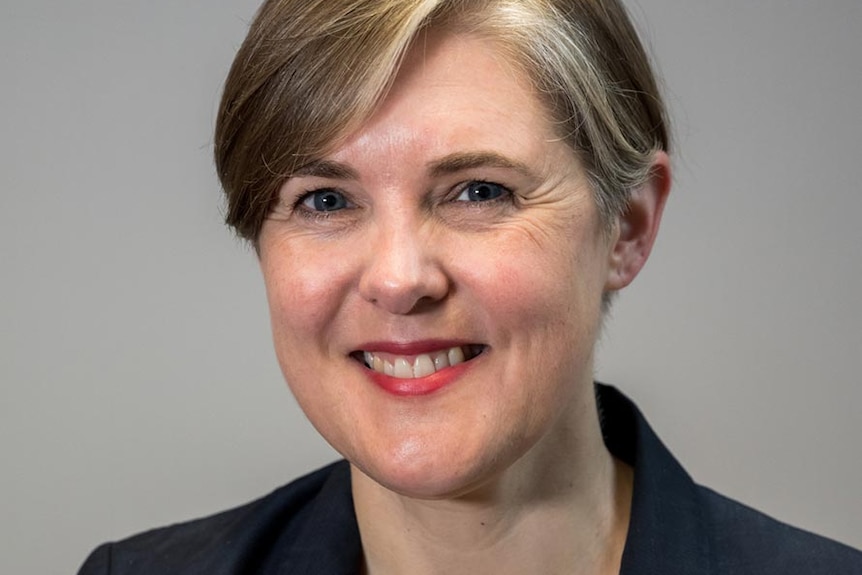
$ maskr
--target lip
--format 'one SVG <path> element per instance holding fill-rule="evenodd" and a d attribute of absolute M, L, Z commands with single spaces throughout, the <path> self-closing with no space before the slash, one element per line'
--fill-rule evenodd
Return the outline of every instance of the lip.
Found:
<path fill-rule="evenodd" d="M 476 342 L 454 339 L 435 339 L 428 340 L 405 342 L 397 342 L 385 341 L 367 342 L 359 346 L 356 351 L 363 351 L 389 353 L 397 355 L 403 355 L 407 356 L 431 353 L 437 351 L 454 347 L 476 345 Z"/>
<path fill-rule="evenodd" d="M 454 366 L 447 367 L 425 377 L 404 379 L 391 376 L 373 370 L 362 364 L 361 368 L 366 373 L 370 380 L 385 392 L 400 397 L 409 397 L 429 395 L 447 386 L 451 385 L 473 366 L 478 356 Z M 474 342 L 469 342 L 462 340 L 450 340 L 437 339 L 431 340 L 404 342 L 377 341 L 362 344 L 357 351 L 365 351 L 407 356 L 412 356 L 436 352 L 454 347 L 465 347 L 479 345 Z"/>

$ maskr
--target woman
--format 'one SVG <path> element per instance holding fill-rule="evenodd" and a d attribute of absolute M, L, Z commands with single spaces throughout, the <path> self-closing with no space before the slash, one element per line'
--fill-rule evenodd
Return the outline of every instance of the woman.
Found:
<path fill-rule="evenodd" d="M 647 59 L 621 5 L 612 1 L 333 1 L 280 0 L 263 5 L 228 77 L 216 131 L 216 162 L 228 199 L 228 222 L 257 249 L 267 290 L 276 353 L 286 380 L 311 422 L 347 460 L 317 471 L 253 503 L 209 518 L 158 530 L 95 550 L 80 573 L 862 573 L 862 556 L 846 547 L 783 525 L 692 483 L 624 396 L 592 381 L 594 344 L 613 294 L 633 280 L 650 254 L 670 187 L 669 142 L 663 107 Z"/>

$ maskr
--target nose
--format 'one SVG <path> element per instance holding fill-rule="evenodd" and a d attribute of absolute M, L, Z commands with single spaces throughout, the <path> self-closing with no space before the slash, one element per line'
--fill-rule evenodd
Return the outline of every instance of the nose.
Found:
<path fill-rule="evenodd" d="M 367 263 L 360 278 L 359 291 L 363 299 L 390 313 L 402 315 L 419 312 L 444 299 L 450 290 L 450 281 L 437 256 L 437 251 L 431 243 L 430 234 L 423 234 L 418 223 L 407 221 L 395 227 L 377 228 L 369 239 Z"/>

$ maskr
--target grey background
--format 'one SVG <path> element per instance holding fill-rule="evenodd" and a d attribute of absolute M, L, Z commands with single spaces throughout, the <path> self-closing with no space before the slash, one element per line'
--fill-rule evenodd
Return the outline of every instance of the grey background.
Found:
<path fill-rule="evenodd" d="M 264 294 L 254 256 L 221 226 L 221 198 L 210 156 L 212 124 L 221 84 L 258 1 L 6 0 L 0 3 L 0 245 L 0 573 L 73 573 L 93 545 L 150 527 L 205 514 L 247 501 L 335 457 L 305 421 L 282 382 L 271 348 Z M 697 480 L 790 522 L 862 547 L 861 371 L 862 367 L 862 310 L 860 148 L 862 129 L 862 4 L 858 0 L 778 1 L 640 0 L 632 5 L 666 81 L 677 134 L 676 184 L 654 256 L 637 282 L 619 299 L 601 345 L 598 374 L 635 397 L 658 432 Z"/>

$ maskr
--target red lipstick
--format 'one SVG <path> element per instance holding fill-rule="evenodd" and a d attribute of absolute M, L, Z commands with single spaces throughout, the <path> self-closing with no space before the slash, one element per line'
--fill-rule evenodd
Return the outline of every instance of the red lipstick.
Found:
<path fill-rule="evenodd" d="M 457 340 L 427 340 L 408 342 L 370 342 L 365 344 L 355 354 L 360 361 L 364 352 L 398 357 L 384 357 L 386 362 L 405 359 L 412 365 L 418 356 L 423 355 L 439 358 L 441 353 L 445 360 L 447 352 L 453 348 L 459 348 L 459 362 L 454 365 L 448 365 L 448 361 L 434 372 L 421 377 L 395 377 L 373 369 L 367 365 L 367 361 L 363 361 L 367 375 L 381 389 L 393 395 L 403 397 L 428 395 L 454 383 L 464 372 L 471 368 L 471 361 L 481 352 L 483 347 Z M 376 355 L 375 360 L 380 359 L 380 355 Z"/>
<path fill-rule="evenodd" d="M 451 384 L 472 366 L 468 361 L 454 366 L 450 366 L 425 377 L 408 379 L 398 378 L 367 369 L 370 379 L 382 389 L 391 394 L 403 397 L 428 395 Z"/>

